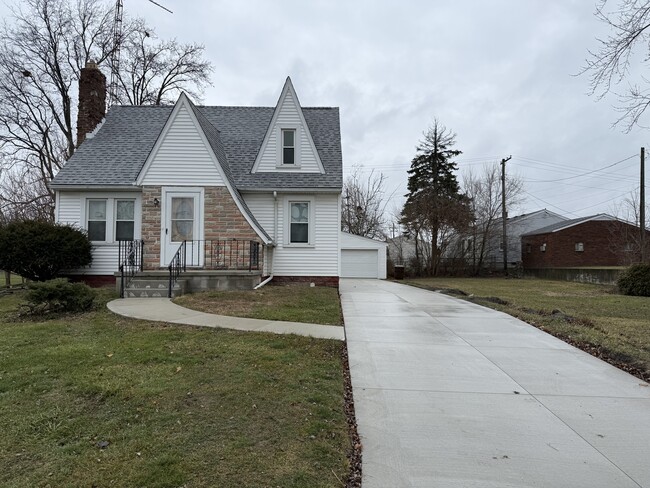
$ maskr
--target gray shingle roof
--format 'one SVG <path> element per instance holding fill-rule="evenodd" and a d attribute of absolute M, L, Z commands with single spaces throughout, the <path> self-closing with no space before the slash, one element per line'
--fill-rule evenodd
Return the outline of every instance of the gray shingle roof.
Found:
<path fill-rule="evenodd" d="M 197 117 L 219 160 L 222 151 L 226 162 L 225 168 L 238 190 L 256 189 L 311 188 L 340 190 L 342 186 L 342 161 L 339 114 L 338 108 L 303 108 L 304 115 L 325 170 L 325 174 L 279 173 L 250 173 L 273 115 L 274 107 L 241 107 L 197 106 L 198 111 L 205 117 Z M 103 124 L 94 136 L 83 143 L 53 180 L 52 186 L 127 186 L 133 184 L 160 134 L 172 110 L 173 106 L 115 106 L 109 111 Z"/>
<path fill-rule="evenodd" d="M 189 104 L 197 119 L 214 153 L 221 165 L 227 179 L 233 189 L 235 198 L 256 226 L 266 237 L 268 242 L 272 241 L 269 235 L 259 223 L 241 195 L 234 182 L 230 167 L 220 135 L 220 131 L 211 123 L 206 118 L 200 110 L 188 99 Z"/>
<path fill-rule="evenodd" d="M 566 220 L 523 234 L 522 233 L 522 237 L 527 236 L 538 235 L 550 233 L 562 228 L 575 226 L 587 221 L 596 219 L 597 220 L 616 220 L 615 218 L 606 214 L 598 214 L 574 219 Z"/>

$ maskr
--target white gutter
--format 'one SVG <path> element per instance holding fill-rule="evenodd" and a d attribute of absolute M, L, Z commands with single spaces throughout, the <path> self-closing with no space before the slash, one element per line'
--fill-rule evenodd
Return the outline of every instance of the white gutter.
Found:
<path fill-rule="evenodd" d="M 277 191 L 273 191 L 274 205 L 274 219 L 273 242 L 274 245 L 272 249 L 268 248 L 270 252 L 271 270 L 270 276 L 265 280 L 260 283 L 254 287 L 254 291 L 264 286 L 272 280 L 274 276 L 273 272 L 274 264 L 273 254 L 276 248 L 277 244 L 277 230 L 278 208 L 278 204 Z"/>
<path fill-rule="evenodd" d="M 262 287 L 272 280 L 273 279 L 273 275 L 270 275 L 268 278 L 253 288 L 256 290 Z"/>

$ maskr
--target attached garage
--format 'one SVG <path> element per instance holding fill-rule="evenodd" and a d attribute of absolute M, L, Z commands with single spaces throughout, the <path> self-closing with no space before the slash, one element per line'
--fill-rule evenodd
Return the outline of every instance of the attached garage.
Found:
<path fill-rule="evenodd" d="M 341 238 L 340 263 L 341 267 L 340 274 L 341 278 L 365 278 L 386 279 L 386 243 L 363 237 L 341 232 Z"/>

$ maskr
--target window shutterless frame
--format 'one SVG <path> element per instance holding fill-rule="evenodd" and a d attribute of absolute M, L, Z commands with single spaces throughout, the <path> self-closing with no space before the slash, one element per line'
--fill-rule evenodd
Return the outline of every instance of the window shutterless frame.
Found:
<path fill-rule="evenodd" d="M 296 129 L 282 129 L 281 131 L 282 153 L 281 153 L 283 165 L 295 165 L 296 161 Z"/>
<path fill-rule="evenodd" d="M 129 241 L 134 240 L 135 228 L 135 199 L 115 199 L 115 241 L 121 241 L 125 240 Z"/>
<path fill-rule="evenodd" d="M 290 230 L 289 243 L 294 244 L 309 244 L 309 237 L 310 231 L 309 227 L 310 223 L 310 202 L 300 201 L 301 202 L 291 201 L 289 204 L 289 216 Z"/>
<path fill-rule="evenodd" d="M 107 199 L 87 199 L 86 220 L 86 226 L 89 240 L 95 242 L 106 242 L 107 238 Z"/>

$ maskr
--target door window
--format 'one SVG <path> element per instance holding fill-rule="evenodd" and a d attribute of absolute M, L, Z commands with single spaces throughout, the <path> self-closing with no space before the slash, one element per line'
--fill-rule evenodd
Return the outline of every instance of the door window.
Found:
<path fill-rule="evenodd" d="M 171 204 L 172 209 L 171 214 L 171 242 L 180 242 L 184 240 L 193 240 L 194 216 L 194 198 L 190 197 L 171 197 Z"/>

